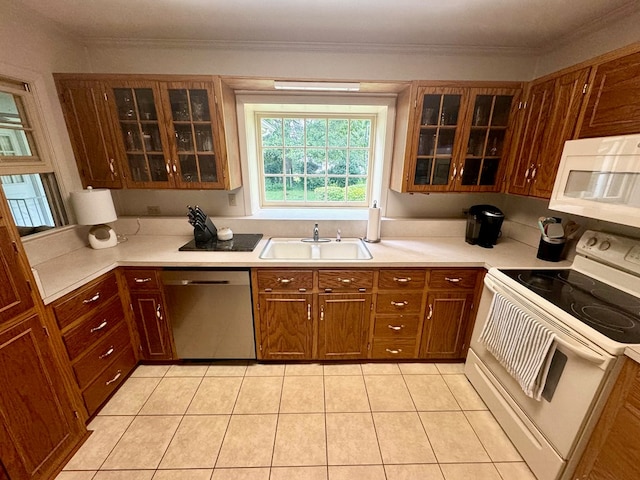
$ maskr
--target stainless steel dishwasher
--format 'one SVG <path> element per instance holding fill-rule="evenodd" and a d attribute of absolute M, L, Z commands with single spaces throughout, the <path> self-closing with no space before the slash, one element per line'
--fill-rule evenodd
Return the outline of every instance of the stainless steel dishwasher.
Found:
<path fill-rule="evenodd" d="M 161 271 L 169 317 L 171 324 L 178 357 L 182 359 L 256 359 L 251 293 L 249 270 L 221 270 L 202 268 L 167 268 Z"/>

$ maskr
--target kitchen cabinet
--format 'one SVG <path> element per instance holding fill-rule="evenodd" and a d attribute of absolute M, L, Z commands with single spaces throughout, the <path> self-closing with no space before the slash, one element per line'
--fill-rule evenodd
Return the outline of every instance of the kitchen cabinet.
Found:
<path fill-rule="evenodd" d="M 123 274 L 129 291 L 131 302 L 131 306 L 140 342 L 141 353 L 144 360 L 170 360 L 176 357 L 174 351 L 174 345 L 171 328 L 167 314 L 166 304 L 159 276 L 160 271 L 156 269 L 139 269 L 125 268 Z"/>
<path fill-rule="evenodd" d="M 589 72 L 589 67 L 579 70 L 539 80 L 532 83 L 522 108 L 518 113 L 517 147 L 512 148 L 510 182 L 508 186 L 508 193 L 544 198 L 550 198 L 565 141 L 574 138 L 579 113 L 584 97 L 585 87 Z"/>
<path fill-rule="evenodd" d="M 412 103 L 406 92 L 400 94 L 398 100 L 398 122 L 409 122 L 409 127 L 405 129 L 404 125 L 396 125 L 397 144 L 394 148 L 394 164 L 392 168 L 391 189 L 401 192 L 499 191 L 510 141 L 510 126 L 520 88 L 520 83 L 510 83 L 494 88 L 462 83 L 436 86 L 412 86 L 415 97 Z"/>
<path fill-rule="evenodd" d="M 0 290 L 0 327 L 10 320 L 34 307 L 31 289 L 32 289 L 31 282 L 24 269 L 20 259 L 20 253 L 17 242 L 12 237 L 8 226 L 3 224 L 2 211 L 0 209 L 0 284 L 2 287 Z M 4 197 L 0 197 L 0 202 L 3 201 Z"/>
<path fill-rule="evenodd" d="M 640 51 L 594 65 L 589 83 L 589 96 L 581 115 L 581 121 L 578 138 L 582 138 L 640 133 Z"/>
<path fill-rule="evenodd" d="M 627 358 L 605 407 L 583 453 L 576 470 L 572 477 L 577 480 L 625 480 L 635 478 L 640 478 L 640 365 L 631 359 Z"/>
<path fill-rule="evenodd" d="M 110 188 L 127 188 L 234 189 L 241 186 L 241 179 L 234 92 L 218 77 L 183 77 L 140 75 L 86 75 L 56 74 L 55 78 L 74 151 L 84 186 L 102 186 Z"/>
<path fill-rule="evenodd" d="M 428 359 L 465 359 L 468 346 L 470 333 L 473 327 L 472 322 L 475 299 L 479 296 L 483 269 L 432 269 L 430 273 L 425 321 L 423 330 L 420 357 Z"/>

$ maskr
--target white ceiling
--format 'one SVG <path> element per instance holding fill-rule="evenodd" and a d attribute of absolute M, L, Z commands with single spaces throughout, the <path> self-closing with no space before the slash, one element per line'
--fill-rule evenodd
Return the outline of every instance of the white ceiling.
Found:
<path fill-rule="evenodd" d="M 639 0 L 318 0 L 10 0 L 36 11 L 55 22 L 66 31 L 89 40 L 117 39 L 122 40 L 182 40 L 239 43 L 290 43 L 356 44 L 361 46 L 412 47 L 432 46 L 508 48 L 537 50 L 550 48 L 556 43 L 576 33 L 585 33 L 640 7 Z"/>

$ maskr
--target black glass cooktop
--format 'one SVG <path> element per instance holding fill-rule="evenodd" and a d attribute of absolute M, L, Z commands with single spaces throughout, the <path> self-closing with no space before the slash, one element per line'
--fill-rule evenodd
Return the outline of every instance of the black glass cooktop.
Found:
<path fill-rule="evenodd" d="M 250 252 L 254 250 L 256 246 L 263 236 L 263 234 L 234 234 L 233 239 L 225 241 L 219 240 L 217 238 L 205 243 L 196 243 L 195 239 L 191 241 L 179 248 L 179 251 L 227 251 Z"/>
<path fill-rule="evenodd" d="M 500 270 L 505 274 L 573 316 L 613 340 L 622 343 L 640 343 L 640 299 L 574 270 L 568 269 L 556 270 Z"/>

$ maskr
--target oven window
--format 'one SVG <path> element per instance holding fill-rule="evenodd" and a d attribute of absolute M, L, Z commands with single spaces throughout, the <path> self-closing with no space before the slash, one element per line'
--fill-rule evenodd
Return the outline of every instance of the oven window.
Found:
<path fill-rule="evenodd" d="M 636 207 L 640 207 L 640 174 L 632 172 L 602 172 L 571 170 L 568 176 L 567 183 L 563 194 L 568 197 L 619 205 L 626 205 Z"/>

